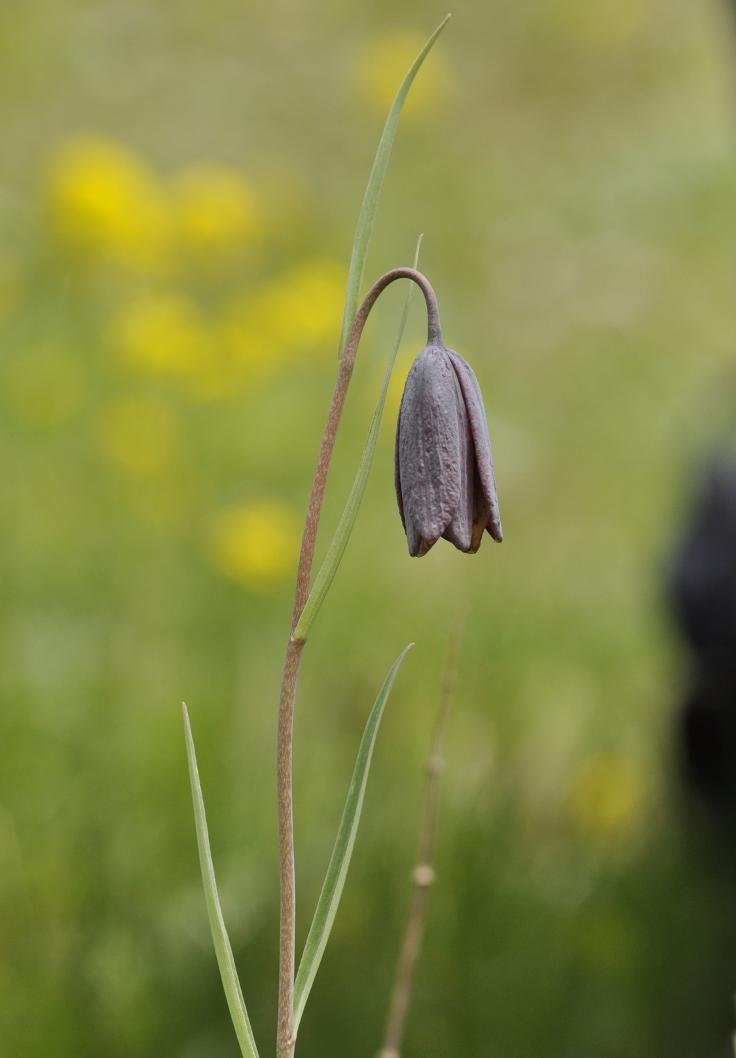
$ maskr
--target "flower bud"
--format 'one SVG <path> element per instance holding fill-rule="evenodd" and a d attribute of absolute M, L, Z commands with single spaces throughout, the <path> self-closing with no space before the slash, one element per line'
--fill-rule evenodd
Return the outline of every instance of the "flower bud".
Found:
<path fill-rule="evenodd" d="M 423 556 L 442 536 L 463 552 L 472 553 L 478 551 L 485 528 L 498 543 L 502 537 L 490 444 L 481 393 L 473 370 L 457 353 L 436 342 L 427 346 L 416 358 L 409 372 L 401 402 L 396 439 L 395 480 L 399 508 L 411 556 Z"/>

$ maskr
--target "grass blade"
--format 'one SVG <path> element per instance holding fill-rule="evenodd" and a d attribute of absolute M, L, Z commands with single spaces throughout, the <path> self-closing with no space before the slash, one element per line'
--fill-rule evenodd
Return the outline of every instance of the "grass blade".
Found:
<path fill-rule="evenodd" d="M 448 14 L 428 39 L 404 77 L 393 101 L 385 123 L 365 190 L 354 237 L 349 269 L 345 305 L 339 347 L 339 356 L 342 357 L 348 332 L 356 312 L 372 230 L 403 104 L 414 80 L 423 63 L 451 16 Z"/>
<path fill-rule="evenodd" d="M 372 709 L 362 736 L 335 843 L 297 974 L 295 985 L 294 1032 L 297 1030 L 329 937 L 343 890 L 360 820 L 369 770 L 378 730 L 386 702 L 397 673 L 406 655 L 414 644 L 409 644 L 397 659 L 384 681 Z"/>
<path fill-rule="evenodd" d="M 392 372 L 407 322 L 410 302 L 414 287 L 410 282 L 394 343 L 388 360 L 378 400 L 371 422 L 367 439 L 349 495 L 330 544 L 312 585 L 305 605 L 292 636 L 293 641 L 304 641 L 331 585 L 350 538 L 365 491 L 373 459 Z M 413 266 L 417 267 L 422 239 L 420 234 L 416 247 Z"/>
<path fill-rule="evenodd" d="M 206 817 L 192 734 L 186 705 L 182 703 L 187 756 L 193 803 L 198 850 L 208 917 L 218 965 L 229 1010 L 243 1058 L 258 1058 L 258 1052 L 245 1005 L 223 916 L 217 888 L 214 867 L 211 854 Z"/>

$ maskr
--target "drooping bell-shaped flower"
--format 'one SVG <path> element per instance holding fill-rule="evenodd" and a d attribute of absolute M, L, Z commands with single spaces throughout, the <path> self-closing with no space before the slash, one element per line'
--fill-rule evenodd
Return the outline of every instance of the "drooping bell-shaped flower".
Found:
<path fill-rule="evenodd" d="M 423 556 L 442 536 L 463 552 L 474 553 L 479 549 L 484 529 L 499 543 L 502 536 L 491 451 L 483 402 L 476 377 L 464 359 L 437 341 L 428 345 L 416 358 L 409 372 L 401 402 L 396 439 L 395 480 L 399 508 L 411 556 Z"/>

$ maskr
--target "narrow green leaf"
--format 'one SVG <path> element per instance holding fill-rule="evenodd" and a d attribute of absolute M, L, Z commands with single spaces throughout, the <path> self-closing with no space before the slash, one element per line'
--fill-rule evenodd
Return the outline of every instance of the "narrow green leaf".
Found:
<path fill-rule="evenodd" d="M 361 815 L 368 775 L 377 734 L 385 705 L 397 673 L 406 655 L 414 644 L 409 644 L 394 663 L 381 688 L 369 716 L 360 744 L 335 843 L 295 981 L 294 1032 L 298 1027 L 328 940 L 344 887 Z"/>
<path fill-rule="evenodd" d="M 194 812 L 197 843 L 208 918 L 221 978 L 230 1014 L 243 1058 L 258 1058 L 258 1053 L 244 1001 L 231 947 L 225 925 L 217 888 L 214 867 L 211 854 L 206 817 L 193 740 L 186 703 L 182 703 L 187 757 Z"/>
<path fill-rule="evenodd" d="M 347 546 L 365 491 L 374 455 L 387 394 L 393 369 L 408 318 L 409 307 L 414 284 L 410 282 L 396 336 L 390 353 L 377 403 L 371 422 L 367 439 L 349 495 L 332 539 L 312 585 L 305 605 L 291 638 L 296 642 L 305 640 L 331 585 Z M 422 239 L 420 234 L 416 247 L 413 266 L 417 267 Z"/>
<path fill-rule="evenodd" d="M 338 355 L 342 357 L 349 330 L 356 312 L 372 230 L 403 104 L 414 80 L 423 63 L 451 16 L 448 14 L 431 35 L 407 72 L 395 96 L 385 123 L 365 190 L 354 237 L 348 276 L 346 297 Z"/>

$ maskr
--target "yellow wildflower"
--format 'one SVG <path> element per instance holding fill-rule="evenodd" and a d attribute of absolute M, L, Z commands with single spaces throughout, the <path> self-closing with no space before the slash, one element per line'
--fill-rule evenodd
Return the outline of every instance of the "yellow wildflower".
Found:
<path fill-rule="evenodd" d="M 574 823 L 585 836 L 593 838 L 613 838 L 629 832 L 636 821 L 642 805 L 644 791 L 640 775 L 626 759 L 609 754 L 601 754 L 590 759 L 574 782 L 570 795 L 570 810 Z"/>
<path fill-rule="evenodd" d="M 150 293 L 123 307 L 113 320 L 110 329 L 110 340 L 121 359 L 128 367 L 152 377 L 191 380 L 202 375 L 206 370 L 211 344 L 206 322 L 197 304 L 183 295 L 162 293 Z"/>
<path fill-rule="evenodd" d="M 260 286 L 251 293 L 235 300 L 225 315 L 223 333 L 234 363 L 244 372 L 256 377 L 264 374 L 284 360 L 302 353 L 318 351 L 333 355 L 339 332 L 346 280 L 344 268 L 328 260 L 314 259 L 303 262 Z"/>
<path fill-rule="evenodd" d="M 148 398 L 126 398 L 116 400 L 104 410 L 100 423 L 100 439 L 105 452 L 118 469 L 135 478 L 149 478 L 160 474 L 170 466 L 175 452 L 177 441 L 177 430 L 176 421 L 170 408 L 162 402 Z"/>
<path fill-rule="evenodd" d="M 299 264 L 274 282 L 272 295 L 275 327 L 282 340 L 296 350 L 310 348 L 334 354 L 334 349 L 326 347 L 331 340 L 336 343 L 339 336 L 346 285 L 346 274 L 343 267 L 329 260 L 313 259 Z"/>
<path fill-rule="evenodd" d="M 305 261 L 268 281 L 240 301 L 241 321 L 258 333 L 270 336 L 271 344 L 284 351 L 295 351 L 318 346 L 332 339 L 336 341 L 342 319 L 343 302 L 345 295 L 345 271 L 332 261 L 315 259 Z"/>
<path fill-rule="evenodd" d="M 247 246 L 255 242 L 261 233 L 261 224 L 259 206 L 254 190 L 239 172 L 224 165 L 209 164 L 191 167 L 180 174 L 173 185 L 172 194 L 174 223 L 178 244 L 187 257 L 208 267 L 229 262 Z"/>
<path fill-rule="evenodd" d="M 46 174 L 45 195 L 50 224 L 60 243 L 71 252 L 83 259 L 102 259 L 135 271 L 157 274 L 167 269 L 170 255 L 170 219 L 166 199 L 155 175 L 130 148 L 114 141 L 89 137 L 82 137 L 62 143 L 50 159 Z"/>
<path fill-rule="evenodd" d="M 266 589 L 292 571 L 297 556 L 299 541 L 298 522 L 293 510 L 278 501 L 264 500 L 248 504 L 231 507 L 219 512 L 213 520 L 210 532 L 210 554 L 215 567 L 226 577 L 247 588 L 257 590 Z"/>
<path fill-rule="evenodd" d="M 6 394 L 15 413 L 20 420 L 33 427 L 50 428 L 62 425 L 74 416 L 82 404 L 85 395 L 86 383 L 82 368 L 78 360 L 65 351 L 52 345 L 41 345 L 25 350 L 8 363 L 4 383 Z"/>
<path fill-rule="evenodd" d="M 384 113 L 389 107 L 406 72 L 423 46 L 424 40 L 413 33 L 397 31 L 385 34 L 367 44 L 355 63 L 355 75 L 358 87 L 366 100 Z M 420 114 L 437 105 L 448 93 L 451 81 L 450 69 L 440 49 L 436 47 L 410 91 L 404 109 L 407 114 Z"/>

